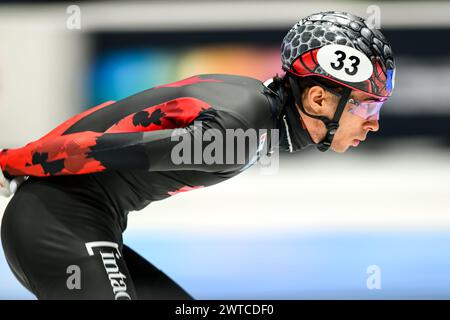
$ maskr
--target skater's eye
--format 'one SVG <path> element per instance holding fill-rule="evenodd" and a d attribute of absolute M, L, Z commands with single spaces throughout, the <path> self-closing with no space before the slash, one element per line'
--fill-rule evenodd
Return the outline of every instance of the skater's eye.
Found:
<path fill-rule="evenodd" d="M 349 100 L 348 98 L 348 103 L 349 103 L 355 106 L 359 106 L 360 105 L 360 101 L 356 100 L 357 99 L 350 98 Z"/>
<path fill-rule="evenodd" d="M 355 105 L 349 109 L 349 112 L 363 119 L 368 120 L 379 120 L 379 113 L 384 101 L 373 101 L 354 102 L 350 102 L 350 100 L 354 100 L 349 98 L 349 103 Z"/>

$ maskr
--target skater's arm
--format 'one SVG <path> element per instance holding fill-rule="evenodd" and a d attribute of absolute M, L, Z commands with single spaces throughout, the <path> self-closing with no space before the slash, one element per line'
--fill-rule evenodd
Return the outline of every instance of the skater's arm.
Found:
<path fill-rule="evenodd" d="M 113 170 L 146 170 L 155 171 L 178 170 L 221 171 L 233 170 L 244 164 L 248 159 L 247 152 L 243 161 L 239 161 L 239 157 L 227 164 L 227 151 L 237 153 L 235 148 L 226 148 L 225 128 L 242 128 L 242 124 L 238 118 L 224 114 L 217 118 L 211 108 L 194 119 L 202 122 L 193 122 L 184 128 L 165 129 L 149 131 L 127 132 L 107 131 L 103 133 L 88 131 L 53 136 L 32 142 L 21 148 L 4 150 L 0 151 L 0 166 L 5 173 L 11 176 L 46 176 L 83 174 Z M 211 150 L 206 148 L 214 138 L 206 139 L 204 134 L 207 129 L 214 129 L 213 134 L 221 135 L 222 139 L 215 145 L 219 147 L 216 152 L 223 153 L 218 162 L 211 158 Z"/>

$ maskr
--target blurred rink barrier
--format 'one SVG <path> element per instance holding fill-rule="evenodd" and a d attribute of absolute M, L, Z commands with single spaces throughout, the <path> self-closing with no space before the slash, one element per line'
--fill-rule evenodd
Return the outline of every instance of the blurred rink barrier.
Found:
<path fill-rule="evenodd" d="M 169 275 L 197 299 L 450 299 L 450 34 L 450 2 L 406 1 L 363 2 L 249 1 L 82 2 L 53 4 L 49 2 L 13 3 L 0 1 L 0 148 L 14 148 L 38 138 L 72 115 L 107 100 L 118 100 L 145 89 L 201 73 L 228 73 L 252 76 L 263 81 L 281 71 L 279 48 L 283 37 L 290 27 L 302 17 L 314 12 L 332 10 L 348 11 L 366 17 L 378 16 L 382 31 L 392 43 L 397 65 L 397 78 L 393 97 L 382 108 L 379 132 L 370 134 L 363 145 L 344 154 L 324 153 L 312 149 L 294 154 L 280 154 L 279 169 L 275 174 L 265 175 L 259 165 L 221 184 L 181 194 L 150 205 L 142 211 L 130 213 L 124 241 Z M 0 299 L 25 299 L 34 298 L 13 277 L 2 254 L 0 254 Z M 9 200 L 2 198 L 0 202 L 1 215 Z"/>

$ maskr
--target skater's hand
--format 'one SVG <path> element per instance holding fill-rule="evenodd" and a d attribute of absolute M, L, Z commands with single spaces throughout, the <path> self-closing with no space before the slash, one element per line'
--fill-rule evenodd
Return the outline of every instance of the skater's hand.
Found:
<path fill-rule="evenodd" d="M 12 195 L 17 189 L 26 179 L 26 177 L 16 177 L 11 180 L 9 180 L 4 176 L 3 172 L 0 166 L 0 195 L 3 196 L 8 197 Z"/>
<path fill-rule="evenodd" d="M 9 197 L 12 193 L 10 188 L 10 184 L 9 180 L 5 178 L 3 172 L 0 167 L 0 193 L 2 196 Z"/>

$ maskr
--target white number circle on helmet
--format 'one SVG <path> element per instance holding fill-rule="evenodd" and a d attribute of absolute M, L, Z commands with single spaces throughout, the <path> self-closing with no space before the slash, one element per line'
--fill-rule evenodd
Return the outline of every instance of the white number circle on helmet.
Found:
<path fill-rule="evenodd" d="M 337 79 L 349 82 L 361 82 L 370 78 L 373 72 L 373 67 L 371 62 L 366 55 L 354 48 L 348 46 L 335 44 L 331 44 L 320 48 L 317 54 L 317 59 L 320 66 L 329 74 Z"/>

